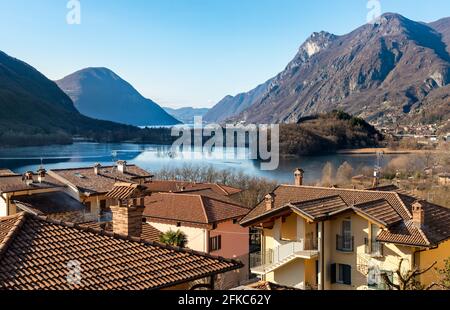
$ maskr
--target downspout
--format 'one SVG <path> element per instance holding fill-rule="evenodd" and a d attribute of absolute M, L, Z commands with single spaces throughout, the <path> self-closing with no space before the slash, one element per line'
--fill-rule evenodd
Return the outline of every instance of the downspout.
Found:
<path fill-rule="evenodd" d="M 319 290 L 325 290 L 325 255 L 324 250 L 325 248 L 324 243 L 325 236 L 324 232 L 325 228 L 325 223 L 323 220 L 321 223 L 320 246 L 320 285 Z"/>

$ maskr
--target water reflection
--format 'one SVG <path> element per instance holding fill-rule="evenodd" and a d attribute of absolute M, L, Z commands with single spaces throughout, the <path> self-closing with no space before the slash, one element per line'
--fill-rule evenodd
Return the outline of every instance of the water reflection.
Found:
<path fill-rule="evenodd" d="M 336 168 L 346 161 L 356 170 L 365 166 L 373 167 L 376 163 L 376 155 L 334 155 L 294 158 L 281 158 L 279 168 L 274 171 L 260 171 L 260 161 L 248 159 L 248 149 L 235 149 L 217 148 L 213 152 L 203 153 L 201 149 L 187 149 L 182 152 L 173 152 L 170 146 L 139 144 L 76 143 L 71 145 L 61 146 L 31 147 L 0 149 L 0 168 L 8 168 L 18 173 L 22 173 L 28 170 L 36 170 L 41 163 L 41 159 L 47 169 L 70 168 L 81 166 L 92 166 L 98 162 L 104 165 L 110 165 L 119 159 L 126 160 L 130 163 L 136 164 L 148 170 L 156 171 L 164 167 L 182 167 L 187 164 L 196 165 L 211 165 L 217 169 L 230 169 L 252 175 L 261 176 L 284 183 L 292 182 L 292 172 L 296 167 L 301 167 L 306 171 L 305 182 L 314 182 L 320 179 L 323 167 L 327 162 L 331 162 Z M 396 155 L 385 155 L 383 164 L 387 163 Z"/>

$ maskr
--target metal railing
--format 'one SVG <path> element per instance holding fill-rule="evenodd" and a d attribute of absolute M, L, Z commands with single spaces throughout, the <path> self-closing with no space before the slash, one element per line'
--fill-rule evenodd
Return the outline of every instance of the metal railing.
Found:
<path fill-rule="evenodd" d="M 346 236 L 336 235 L 336 250 L 343 252 L 353 252 L 354 250 L 354 237 L 352 236 Z"/>
<path fill-rule="evenodd" d="M 311 239 L 303 239 L 296 241 L 288 242 L 284 244 L 280 245 L 273 249 L 268 250 L 263 252 L 258 252 L 250 254 L 250 267 L 252 268 L 264 265 L 269 265 L 278 263 L 292 256 L 297 253 L 302 252 L 314 252 L 318 250 L 318 245 L 317 240 Z"/>
<path fill-rule="evenodd" d="M 369 242 L 369 238 L 365 238 L 365 254 L 368 254 L 372 256 L 373 257 L 382 257 L 383 255 L 383 244 L 379 242 L 375 241 Z"/>

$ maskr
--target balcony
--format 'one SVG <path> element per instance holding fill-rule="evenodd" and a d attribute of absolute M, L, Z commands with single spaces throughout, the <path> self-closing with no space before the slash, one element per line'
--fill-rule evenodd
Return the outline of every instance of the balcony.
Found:
<path fill-rule="evenodd" d="M 368 238 L 365 238 L 365 254 L 367 254 L 374 258 L 379 257 L 383 257 L 383 244 L 379 242 L 373 241 L 371 242 L 370 243 Z"/>
<path fill-rule="evenodd" d="M 354 251 L 354 237 L 352 236 L 346 236 L 336 235 L 336 250 L 343 252 L 349 252 L 349 253 Z"/>
<path fill-rule="evenodd" d="M 303 239 L 299 241 L 287 242 L 273 249 L 269 249 L 268 251 L 256 253 L 250 256 L 250 265 L 252 273 L 262 275 L 266 274 L 298 258 L 309 259 L 316 258 L 318 255 L 318 249 L 316 240 Z"/>

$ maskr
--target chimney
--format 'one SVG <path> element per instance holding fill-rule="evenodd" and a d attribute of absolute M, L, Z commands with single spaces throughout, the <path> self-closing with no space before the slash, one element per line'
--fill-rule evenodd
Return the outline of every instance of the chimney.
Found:
<path fill-rule="evenodd" d="M 99 175 L 101 166 L 101 164 L 97 163 L 94 165 L 94 173 L 95 175 Z"/>
<path fill-rule="evenodd" d="M 422 203 L 418 201 L 412 205 L 413 222 L 415 226 L 419 228 L 423 226 L 425 221 L 425 215 Z"/>
<path fill-rule="evenodd" d="M 28 171 L 24 174 L 23 179 L 24 181 L 27 186 L 29 186 L 34 183 L 33 176 L 33 172 L 29 171 Z"/>
<path fill-rule="evenodd" d="M 113 232 L 117 234 L 135 237 L 141 237 L 143 221 L 143 213 L 145 209 L 145 201 L 144 197 L 148 194 L 142 185 L 140 186 L 136 184 L 120 183 L 116 183 L 113 189 L 106 196 L 107 198 L 116 200 L 116 204 L 110 207 L 112 212 Z"/>
<path fill-rule="evenodd" d="M 374 173 L 373 182 L 372 186 L 373 188 L 377 188 L 379 185 L 379 175 L 378 171 L 375 170 Z"/>
<path fill-rule="evenodd" d="M 294 171 L 294 174 L 295 186 L 301 186 L 303 185 L 303 181 L 304 171 L 302 169 L 298 168 Z"/>
<path fill-rule="evenodd" d="M 273 193 L 271 193 L 265 196 L 265 201 L 266 211 L 269 211 L 273 209 L 274 207 L 275 198 L 275 194 Z"/>
<path fill-rule="evenodd" d="M 38 182 L 41 183 L 45 182 L 46 173 L 47 171 L 43 168 L 41 168 L 37 171 L 38 175 Z"/>
<path fill-rule="evenodd" d="M 117 162 L 117 167 L 119 172 L 122 173 L 126 173 L 126 169 L 127 163 L 128 162 L 120 160 L 118 161 Z"/>

